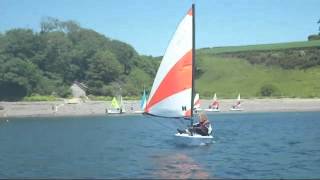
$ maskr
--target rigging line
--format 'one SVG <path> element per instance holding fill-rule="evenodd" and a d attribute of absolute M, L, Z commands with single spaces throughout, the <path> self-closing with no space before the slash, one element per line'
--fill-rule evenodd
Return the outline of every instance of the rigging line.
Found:
<path fill-rule="evenodd" d="M 154 118 L 154 122 L 155 122 L 164 127 L 169 129 L 173 129 L 171 130 L 175 129 L 175 128 L 166 124 L 161 122 L 158 120 L 160 118 Z M 152 117 L 150 116 L 146 116 L 150 118 Z"/>
<path fill-rule="evenodd" d="M 160 125 L 169 129 L 174 130 L 175 128 L 171 126 L 167 125 L 166 124 L 161 122 L 160 124 L 160 121 L 156 120 L 154 121 L 156 122 Z"/>
<path fill-rule="evenodd" d="M 186 120 L 182 119 L 179 119 L 179 121 L 181 125 L 186 126 L 186 122 L 185 124 Z"/>

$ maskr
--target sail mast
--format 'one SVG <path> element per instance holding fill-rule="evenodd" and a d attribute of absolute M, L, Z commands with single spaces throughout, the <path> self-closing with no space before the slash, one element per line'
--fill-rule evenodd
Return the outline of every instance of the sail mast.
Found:
<path fill-rule="evenodd" d="M 195 90 L 194 86 L 195 82 L 194 83 L 195 71 L 195 4 L 192 4 L 192 84 L 191 101 L 191 126 L 193 123 L 193 116 L 194 100 L 194 92 Z"/>

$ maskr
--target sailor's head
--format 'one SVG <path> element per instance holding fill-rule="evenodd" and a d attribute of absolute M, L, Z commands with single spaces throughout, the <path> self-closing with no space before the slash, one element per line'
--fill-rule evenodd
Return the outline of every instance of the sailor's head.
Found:
<path fill-rule="evenodd" d="M 203 112 L 202 112 L 200 113 L 199 114 L 199 122 L 203 123 L 204 122 L 208 121 L 208 119 L 207 115 Z"/>

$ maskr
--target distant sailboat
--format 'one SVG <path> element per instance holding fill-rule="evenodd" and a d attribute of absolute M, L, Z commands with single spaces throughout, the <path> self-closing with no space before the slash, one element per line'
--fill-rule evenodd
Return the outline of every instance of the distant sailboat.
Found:
<path fill-rule="evenodd" d="M 200 98 L 199 97 L 199 93 L 197 93 L 194 98 L 194 110 L 195 112 L 203 110 L 201 108 Z"/>
<path fill-rule="evenodd" d="M 111 102 L 112 109 L 106 109 L 106 113 L 111 114 L 121 114 L 125 112 L 122 99 L 122 96 L 120 96 L 120 106 L 119 104 L 116 98 L 117 97 L 113 97 L 112 101 Z"/>
<path fill-rule="evenodd" d="M 205 111 L 212 112 L 220 112 L 219 104 L 220 106 L 220 104 L 218 100 L 217 99 L 216 93 L 215 92 L 212 103 L 210 104 L 208 109 L 205 109 Z"/>
<path fill-rule="evenodd" d="M 120 113 L 125 113 L 126 111 L 126 109 L 124 105 L 123 98 L 120 94 Z"/>
<path fill-rule="evenodd" d="M 194 94 L 194 77 L 195 69 L 194 71 L 195 59 L 195 40 L 194 33 L 195 35 L 194 26 L 194 5 L 192 5 L 192 9 L 189 10 L 187 14 L 182 20 L 178 26 L 176 32 L 172 38 L 160 65 L 155 78 L 145 110 L 145 114 L 161 117 L 174 118 L 182 118 L 190 120 L 190 124 L 193 125 Z M 194 140 L 199 141 L 202 143 L 209 143 L 213 139 L 212 135 L 207 136 L 203 136 L 196 134 L 191 135 L 187 134 L 180 134 L 178 133 L 174 135 L 189 142 Z M 212 130 L 210 127 L 209 133 L 210 135 Z"/>
<path fill-rule="evenodd" d="M 147 95 L 145 90 L 144 88 L 143 94 L 141 98 L 141 101 L 140 106 L 141 110 L 134 111 L 134 113 L 143 113 L 146 107 L 147 99 Z"/>
<path fill-rule="evenodd" d="M 232 106 L 230 109 L 230 111 L 242 111 L 243 109 L 241 107 L 241 101 L 240 94 L 239 92 L 236 103 L 233 105 Z"/>

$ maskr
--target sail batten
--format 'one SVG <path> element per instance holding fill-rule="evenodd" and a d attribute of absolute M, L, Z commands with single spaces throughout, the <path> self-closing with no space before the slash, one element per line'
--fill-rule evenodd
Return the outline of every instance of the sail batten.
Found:
<path fill-rule="evenodd" d="M 179 24 L 175 33 L 169 45 L 163 58 L 154 81 L 145 110 L 146 113 L 165 117 L 187 117 L 191 115 L 190 111 L 192 106 L 191 102 L 192 98 L 192 88 L 193 58 L 193 40 L 192 36 L 193 32 L 192 24 L 193 26 L 192 8 Z"/>

